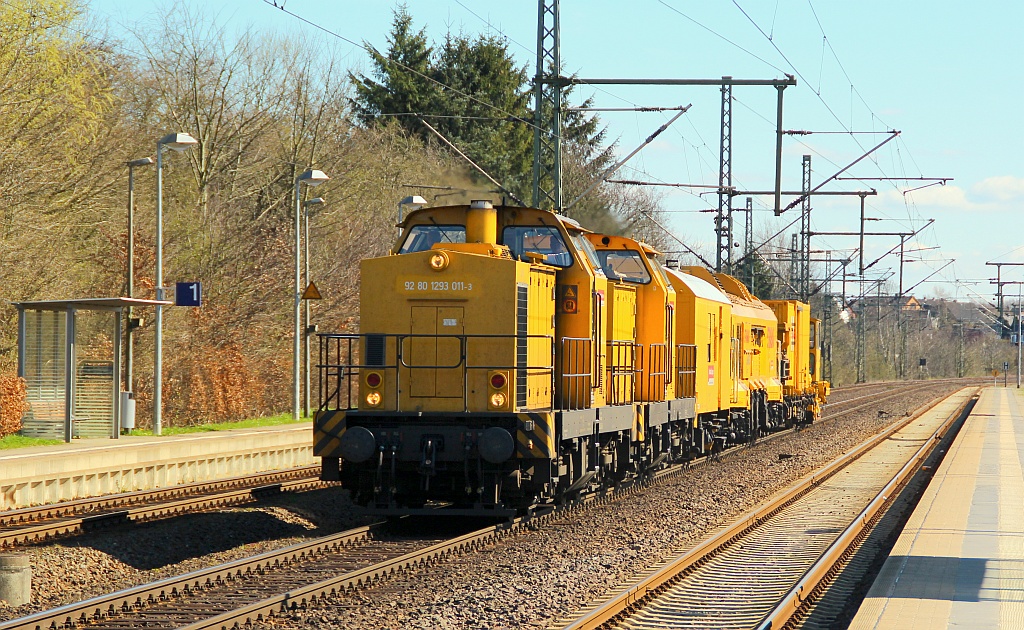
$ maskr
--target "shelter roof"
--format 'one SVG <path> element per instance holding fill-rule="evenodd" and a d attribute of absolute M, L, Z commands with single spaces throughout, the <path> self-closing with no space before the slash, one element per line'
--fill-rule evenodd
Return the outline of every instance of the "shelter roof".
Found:
<path fill-rule="evenodd" d="M 11 302 L 16 308 L 27 310 L 65 311 L 70 309 L 91 310 L 102 310 L 129 307 L 155 306 L 160 305 L 166 306 L 173 305 L 173 302 L 165 300 L 151 300 L 121 297 L 111 297 L 107 298 L 87 298 L 56 300 L 28 301 L 24 302 Z"/>

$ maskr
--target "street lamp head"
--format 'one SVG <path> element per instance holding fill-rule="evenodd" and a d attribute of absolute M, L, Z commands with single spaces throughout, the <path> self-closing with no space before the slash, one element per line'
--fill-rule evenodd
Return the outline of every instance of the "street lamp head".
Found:
<path fill-rule="evenodd" d="M 155 163 L 155 159 L 151 157 L 145 157 L 143 158 L 136 159 L 128 162 L 127 165 L 131 167 L 138 167 L 143 166 L 150 165 Z"/>
<path fill-rule="evenodd" d="M 323 171 L 315 169 L 309 169 L 303 173 L 298 177 L 297 182 L 304 183 L 312 187 L 314 187 L 330 179 Z"/>
<path fill-rule="evenodd" d="M 304 206 L 308 207 L 310 206 L 321 205 L 325 203 L 324 197 L 317 197 L 308 200 L 304 202 Z"/>
<path fill-rule="evenodd" d="M 165 136 L 158 141 L 158 145 L 165 146 L 176 151 L 181 151 L 194 145 L 198 144 L 198 141 L 188 133 L 173 133 Z"/>
<path fill-rule="evenodd" d="M 399 206 L 408 206 L 413 211 L 417 210 L 427 205 L 427 201 L 421 196 L 416 195 L 412 196 L 407 196 L 399 202 Z"/>

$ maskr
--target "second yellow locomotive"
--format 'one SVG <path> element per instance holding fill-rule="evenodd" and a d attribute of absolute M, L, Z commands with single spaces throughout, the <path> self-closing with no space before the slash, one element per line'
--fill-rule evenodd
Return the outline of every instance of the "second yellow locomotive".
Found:
<path fill-rule="evenodd" d="M 591 488 L 611 485 L 669 462 L 707 455 L 775 429 L 815 419 L 829 389 L 818 377 L 817 326 L 807 304 L 794 301 L 760 302 L 737 279 L 701 268 L 667 270 L 658 264 L 654 250 L 629 238 L 591 233 L 571 219 L 540 209 L 498 206 L 480 200 L 469 205 L 419 209 L 407 217 L 391 255 L 363 260 L 359 335 L 322 334 L 319 360 L 322 400 L 314 425 L 314 454 L 322 458 L 324 480 L 341 480 L 357 502 L 387 513 L 413 513 L 429 502 L 446 502 L 473 513 L 499 514 L 566 499 Z"/>

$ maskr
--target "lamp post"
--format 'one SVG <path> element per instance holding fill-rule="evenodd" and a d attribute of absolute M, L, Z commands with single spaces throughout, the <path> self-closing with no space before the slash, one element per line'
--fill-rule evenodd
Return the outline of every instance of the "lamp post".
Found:
<path fill-rule="evenodd" d="M 309 169 L 303 173 L 296 179 L 294 187 L 295 205 L 295 279 L 294 308 L 293 385 L 293 418 L 298 421 L 300 417 L 300 361 L 301 311 L 300 307 L 303 288 L 301 284 L 301 261 L 302 255 L 301 242 L 301 218 L 302 210 L 300 200 L 300 185 L 304 183 L 314 187 L 330 179 L 326 174 L 319 170 Z"/>
<path fill-rule="evenodd" d="M 416 195 L 404 197 L 398 204 L 398 223 L 401 224 L 403 219 L 403 207 L 409 206 L 411 211 L 417 210 L 427 205 L 427 201 L 422 196 Z M 399 236 L 401 236 L 401 228 L 399 228 Z"/>
<path fill-rule="evenodd" d="M 310 414 L 310 337 L 311 333 L 310 322 L 310 300 L 304 300 L 304 409 L 304 416 L 308 418 Z M 306 201 L 303 205 L 304 209 L 303 215 L 304 229 L 304 268 L 305 282 L 307 286 L 311 283 L 309 264 L 309 221 L 310 207 L 324 204 L 325 200 L 321 196 Z"/>
<path fill-rule="evenodd" d="M 188 133 L 171 133 L 157 141 L 156 160 L 157 167 L 156 182 L 156 219 L 157 217 L 155 275 L 157 300 L 164 300 L 162 256 L 162 238 L 163 234 L 162 217 L 162 154 L 165 147 L 177 151 L 183 151 L 199 142 Z M 153 410 L 153 430 L 155 435 L 161 435 L 162 359 L 162 304 L 156 304 L 155 326 Z"/>
<path fill-rule="evenodd" d="M 1017 389 L 1021 388 L 1021 354 L 1022 339 L 1021 335 L 1022 329 L 1022 324 L 1021 319 L 1022 315 L 1021 310 L 1021 291 L 1022 283 L 1018 283 L 1018 310 L 1017 317 L 1018 321 L 1017 342 L 1018 351 L 1017 364 Z"/>
<path fill-rule="evenodd" d="M 150 156 L 126 162 L 129 170 L 128 179 L 127 267 L 127 297 L 134 298 L 134 167 L 153 165 L 156 161 Z M 125 387 L 125 391 L 134 391 L 133 382 L 133 339 L 134 327 L 132 321 L 132 307 L 128 306 L 128 311 Z"/>

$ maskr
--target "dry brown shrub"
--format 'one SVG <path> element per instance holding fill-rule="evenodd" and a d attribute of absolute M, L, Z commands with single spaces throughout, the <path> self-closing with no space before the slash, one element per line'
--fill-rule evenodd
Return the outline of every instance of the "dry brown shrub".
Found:
<path fill-rule="evenodd" d="M 165 378 L 164 400 L 169 418 L 173 418 L 173 425 L 194 425 L 239 420 L 261 415 L 264 404 L 263 394 L 266 387 L 259 359 L 246 352 L 258 346 L 259 333 L 251 330 L 244 334 L 226 327 L 224 322 L 228 320 L 229 310 L 211 301 L 201 309 L 192 309 L 187 313 L 188 333 L 178 338 L 178 351 L 169 355 Z"/>
<path fill-rule="evenodd" d="M 24 379 L 9 373 L 0 373 L 0 437 L 16 433 L 21 427 L 21 416 L 28 407 L 26 392 L 26 384 Z"/>
<path fill-rule="evenodd" d="M 191 360 L 178 361 L 168 385 L 167 398 L 169 410 L 179 422 L 190 425 L 239 420 L 258 414 L 258 405 L 253 402 L 253 392 L 258 390 L 257 383 L 245 357 L 234 344 L 227 343 L 219 347 L 196 343 L 197 351 Z"/>

